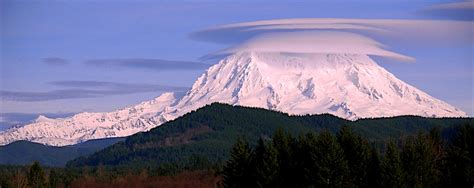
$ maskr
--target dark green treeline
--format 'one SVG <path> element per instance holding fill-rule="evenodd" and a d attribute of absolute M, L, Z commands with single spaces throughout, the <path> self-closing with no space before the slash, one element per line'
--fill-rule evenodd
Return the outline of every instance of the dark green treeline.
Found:
<path fill-rule="evenodd" d="M 438 129 L 433 129 L 428 133 L 388 142 L 381 151 L 371 146 L 367 139 L 356 134 L 347 126 L 342 127 L 335 136 L 326 130 L 320 133 L 310 133 L 296 137 L 281 130 L 277 130 L 271 139 L 260 139 L 256 146 L 251 146 L 245 139 L 239 139 L 232 149 L 230 158 L 223 170 L 223 182 L 225 187 L 398 187 L 472 187 L 474 183 L 474 130 L 472 126 L 467 125 L 457 128 L 451 140 L 442 140 Z"/>

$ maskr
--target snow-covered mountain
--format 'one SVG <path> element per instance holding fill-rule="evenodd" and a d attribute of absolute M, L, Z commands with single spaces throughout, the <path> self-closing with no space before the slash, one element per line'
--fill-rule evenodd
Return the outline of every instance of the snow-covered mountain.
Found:
<path fill-rule="evenodd" d="M 138 105 L 107 113 L 87 113 L 89 112 L 80 113 L 68 118 L 63 118 L 51 119 L 44 116 L 40 116 L 32 123 L 22 126 L 10 128 L 0 133 L 0 145 L 4 145 L 19 140 L 24 140 L 56 146 L 70 145 L 93 139 L 128 136 L 141 131 L 146 131 L 165 122 L 166 120 L 151 117 L 162 111 L 167 107 L 173 104 L 176 100 L 174 93 L 165 93 L 160 96 L 152 100 L 140 103 Z"/>
<path fill-rule="evenodd" d="M 202 106 L 214 102 L 221 102 L 236 105 L 257 107 L 286 112 L 290 114 L 312 114 L 329 113 L 344 118 L 352 120 L 365 117 L 386 117 L 402 115 L 416 115 L 428 117 L 453 117 L 466 116 L 466 113 L 415 88 L 398 79 L 366 55 L 332 54 L 315 54 L 301 55 L 277 53 L 258 53 L 246 52 L 232 55 L 225 58 L 218 64 L 209 68 L 195 83 L 190 91 L 173 107 L 166 110 L 161 117 L 165 118 L 178 116 Z"/>
<path fill-rule="evenodd" d="M 80 113 L 70 118 L 54 119 L 39 117 L 37 121 L 24 126 L 10 129 L 0 133 L 0 144 L 4 145 L 17 140 L 27 140 L 44 144 L 61 146 L 73 144 L 92 139 L 127 136 L 140 131 L 146 131 L 163 123 L 176 118 L 210 103 L 219 102 L 237 105 L 257 107 L 286 112 L 290 114 L 310 114 L 329 113 L 344 118 L 353 120 L 365 117 L 383 117 L 403 115 L 417 115 L 429 117 L 454 117 L 467 116 L 464 112 L 417 89 L 403 82 L 376 63 L 368 55 L 342 54 L 292 54 L 264 52 L 241 52 L 227 56 L 200 76 L 189 91 L 181 98 L 172 93 L 166 93 L 151 101 L 145 102 L 138 105 L 113 112 L 105 113 Z"/>

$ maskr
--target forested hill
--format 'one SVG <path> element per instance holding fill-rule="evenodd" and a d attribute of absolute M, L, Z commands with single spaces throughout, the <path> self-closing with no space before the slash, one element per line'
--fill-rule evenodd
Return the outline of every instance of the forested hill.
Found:
<path fill-rule="evenodd" d="M 334 133 L 343 125 L 349 125 L 353 131 L 380 145 L 391 138 L 397 139 L 406 136 L 414 135 L 421 131 L 426 132 L 435 127 L 441 128 L 444 137 L 449 137 L 450 133 L 454 127 L 466 124 L 474 124 L 474 118 L 427 118 L 412 116 L 405 116 L 389 118 L 364 119 L 352 122 L 328 114 L 300 116 L 290 116 L 284 113 L 255 108 L 243 107 L 215 103 L 187 114 L 175 120 L 164 124 L 147 132 L 140 133 L 130 136 L 124 141 L 113 145 L 87 157 L 81 157 L 69 162 L 68 166 L 72 167 L 105 165 L 110 166 L 121 166 L 139 168 L 165 166 L 172 166 L 178 168 L 196 169 L 208 167 L 214 164 L 220 164 L 227 159 L 230 151 L 237 138 L 242 137 L 248 140 L 251 144 L 255 144 L 260 137 L 269 138 L 275 130 L 280 128 L 292 134 L 297 135 L 326 129 Z"/>
<path fill-rule="evenodd" d="M 37 143 L 26 141 L 19 141 L 11 143 L 5 146 L 0 146 L 0 165 L 31 165 L 35 161 L 39 161 L 42 165 L 47 166 L 61 167 L 65 165 L 68 161 L 78 157 L 88 155 L 100 150 L 125 139 L 126 138 L 110 138 L 104 139 L 90 140 L 86 142 L 74 145 L 61 147 L 49 146 Z"/>

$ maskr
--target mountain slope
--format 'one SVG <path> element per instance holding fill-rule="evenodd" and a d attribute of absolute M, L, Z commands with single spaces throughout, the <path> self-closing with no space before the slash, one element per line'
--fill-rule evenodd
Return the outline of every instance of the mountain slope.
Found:
<path fill-rule="evenodd" d="M 216 102 L 245 106 L 258 107 L 299 115 L 329 113 L 350 120 L 369 117 L 388 117 L 404 115 L 417 115 L 427 117 L 465 117 L 466 113 L 415 88 L 405 83 L 378 65 L 368 55 L 334 54 L 299 54 L 243 52 L 227 56 L 217 64 L 211 67 L 200 77 L 196 81 L 190 90 L 181 98 L 171 93 L 166 93 L 155 99 L 138 105 L 113 112 L 105 113 L 81 113 L 70 118 L 56 119 L 40 118 L 34 123 L 0 132 L 0 146 L 18 140 L 24 140 L 58 146 L 68 145 L 82 142 L 91 139 L 126 136 L 139 132 L 146 131 L 163 123 L 174 119 L 208 104 Z"/>
<path fill-rule="evenodd" d="M 378 143 L 389 139 L 404 136 L 414 135 L 421 131 L 428 131 L 435 126 L 446 132 L 452 127 L 469 123 L 474 125 L 474 118 L 427 118 L 412 116 L 404 116 L 391 118 L 363 119 L 355 121 L 349 121 L 328 114 L 307 116 L 291 116 L 283 113 L 256 108 L 234 106 L 214 103 L 198 110 L 187 114 L 177 119 L 164 124 L 147 132 L 139 133 L 128 137 L 124 142 L 120 142 L 94 154 L 76 159 L 67 164 L 73 167 L 104 165 L 123 166 L 130 168 L 152 167 L 167 164 L 176 164 L 185 165 L 180 167 L 191 168 L 207 164 L 218 163 L 227 159 L 230 149 L 238 137 L 243 137 L 254 143 L 261 137 L 269 137 L 276 130 L 280 128 L 296 135 L 325 129 L 335 132 L 344 124 L 349 125 L 356 132 Z"/>
<path fill-rule="evenodd" d="M 110 138 L 108 139 L 91 140 L 80 144 L 69 146 L 62 147 L 46 146 L 41 144 L 25 141 L 17 141 L 4 146 L 0 146 L 0 164 L 5 165 L 30 165 L 35 161 L 39 161 L 42 165 L 51 166 L 64 166 L 66 162 L 75 158 L 93 153 L 118 142 L 126 139 L 124 138 Z"/>

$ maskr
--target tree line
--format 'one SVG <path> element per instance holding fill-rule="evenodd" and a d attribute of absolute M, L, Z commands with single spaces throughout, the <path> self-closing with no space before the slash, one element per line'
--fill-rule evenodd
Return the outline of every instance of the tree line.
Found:
<path fill-rule="evenodd" d="M 22 188 L 32 187 L 30 188 L 54 188 L 59 187 L 61 183 L 65 181 L 64 177 L 59 174 L 55 169 L 50 169 L 47 171 L 44 170 L 38 162 L 35 162 L 27 168 L 21 167 L 17 167 L 13 166 L 11 167 L 3 167 L 2 171 L 0 171 L 0 187 L 5 188 L 11 187 Z"/>
<path fill-rule="evenodd" d="M 281 130 L 277 130 L 270 139 L 260 139 L 256 145 L 252 146 L 243 138 L 238 139 L 231 151 L 231 156 L 223 168 L 223 186 L 228 187 L 395 187 L 472 187 L 474 183 L 474 128 L 468 124 L 455 130 L 453 138 L 445 141 L 441 137 L 440 130 L 436 128 L 425 134 L 421 133 L 402 139 L 389 141 L 382 149 L 378 149 L 365 138 L 353 132 L 349 126 L 343 126 L 336 135 L 326 131 L 319 133 L 309 133 L 295 137 L 291 134 Z"/>
<path fill-rule="evenodd" d="M 34 162 L 31 166 L 1 166 L 0 175 L 0 188 L 65 188 L 69 187 L 100 188 L 126 188 L 135 187 L 139 188 L 144 187 L 165 187 L 174 188 L 191 187 L 196 188 L 217 187 L 221 185 L 221 177 L 215 171 L 209 170 L 183 170 L 177 173 L 153 174 L 147 169 L 143 169 L 138 172 L 131 170 L 119 170 L 115 168 L 107 168 L 102 166 L 95 168 L 72 169 L 64 168 L 56 168 L 42 167 L 38 162 Z"/>

